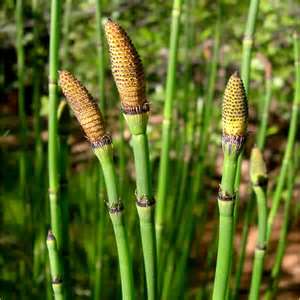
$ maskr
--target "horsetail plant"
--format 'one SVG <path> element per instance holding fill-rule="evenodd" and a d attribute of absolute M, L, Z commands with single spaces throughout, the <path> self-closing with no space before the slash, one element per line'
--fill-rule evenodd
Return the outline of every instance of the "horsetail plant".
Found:
<path fill-rule="evenodd" d="M 146 278 L 148 300 L 156 299 L 157 293 L 157 279 L 156 248 L 155 229 L 154 216 L 155 200 L 153 195 L 150 165 L 148 140 L 146 130 L 148 121 L 149 105 L 146 94 L 145 76 L 141 60 L 135 48 L 127 34 L 118 24 L 110 20 L 105 23 L 105 31 L 109 47 L 112 71 L 117 88 L 120 96 L 122 112 L 132 135 L 132 140 L 136 174 L 136 205 L 139 217 Z"/>
<path fill-rule="evenodd" d="M 110 217 L 112 222 L 115 235 L 119 260 L 123 300 L 129 300 L 134 299 L 134 291 L 132 267 L 131 255 L 130 254 L 126 227 L 124 223 L 123 212 L 124 207 L 122 201 L 119 197 L 117 187 L 117 181 L 113 163 L 113 150 L 111 137 L 106 131 L 106 127 L 101 113 L 95 101 L 83 85 L 70 73 L 66 71 L 61 71 L 59 77 L 60 85 L 65 96 L 70 106 L 81 126 L 92 147 L 95 154 L 99 160 L 103 173 L 107 191 L 108 201 L 107 205 Z"/>
<path fill-rule="evenodd" d="M 62 300 L 66 299 L 65 295 L 64 284 L 62 280 L 63 276 L 63 273 L 60 255 L 58 251 L 57 243 L 55 237 L 50 229 L 47 236 L 47 246 L 49 254 L 50 270 L 51 275 L 52 279 L 52 287 L 54 294 L 54 296 L 55 300 Z"/>
<path fill-rule="evenodd" d="M 248 110 L 247 99 L 242 80 L 236 71 L 230 78 L 225 89 L 223 100 L 222 113 L 222 123 L 223 127 L 222 142 L 222 146 L 224 157 L 223 173 L 218 197 L 219 215 L 219 236 L 217 260 L 213 294 L 213 300 L 225 299 L 228 287 L 228 283 L 230 275 L 234 226 L 233 216 L 235 201 L 235 175 L 236 175 L 238 159 L 241 153 L 246 138 L 247 132 Z"/>
<path fill-rule="evenodd" d="M 286 179 L 287 190 L 287 194 L 284 205 L 283 222 L 280 230 L 280 234 L 278 243 L 274 262 L 271 273 L 269 284 L 264 296 L 264 300 L 269 300 L 274 299 L 276 295 L 278 290 L 279 280 L 281 272 L 282 264 L 287 245 L 287 238 L 291 224 L 291 211 L 293 194 L 293 190 L 295 183 L 298 167 L 298 161 L 297 156 L 294 151 L 293 158 L 289 162 L 288 171 L 289 175 Z"/>
<path fill-rule="evenodd" d="M 254 258 L 253 268 L 250 291 L 249 300 L 255 300 L 259 299 L 259 292 L 263 270 L 264 258 L 266 250 L 266 237 L 267 215 L 267 207 L 266 190 L 268 178 L 265 163 L 261 151 L 256 147 L 252 149 L 250 163 L 250 176 L 252 184 L 253 190 L 255 194 L 257 202 L 258 220 L 258 238 Z"/>
<path fill-rule="evenodd" d="M 246 95 L 248 96 L 249 92 L 251 65 L 252 56 L 255 34 L 256 24 L 258 13 L 259 8 L 260 0 L 250 0 L 250 3 L 248 11 L 247 21 L 244 33 L 243 44 L 241 67 L 241 77 L 243 81 L 245 88 Z M 250 201 L 248 201 L 245 214 L 240 250 L 240 254 L 237 261 L 236 272 L 233 293 L 233 299 L 237 299 L 238 293 L 239 292 L 241 276 L 243 272 L 245 253 L 246 245 L 248 237 L 249 223 L 250 223 L 252 207 L 255 200 L 251 197 Z M 241 155 L 238 162 L 236 178 L 235 179 L 235 188 L 237 191 L 240 184 L 241 169 L 241 165 L 242 155 Z M 235 222 L 237 222 L 238 214 L 238 200 L 235 211 Z"/>
<path fill-rule="evenodd" d="M 167 195 L 169 160 L 169 155 L 171 139 L 171 134 L 172 114 L 175 89 L 175 81 L 177 58 L 179 39 L 180 20 L 181 14 L 182 0 L 174 0 L 173 3 L 171 27 L 170 38 L 168 67 L 166 85 L 166 91 L 164 109 L 162 129 L 162 140 L 161 157 L 159 169 L 158 186 L 158 192 L 157 196 L 158 200 L 156 216 L 156 223 L 157 251 L 158 255 L 160 253 L 162 234 L 165 218 L 165 204 Z M 157 259 L 160 261 L 160 254 Z"/>
<path fill-rule="evenodd" d="M 300 101 L 300 42 L 298 33 L 294 33 L 293 38 L 294 49 L 294 53 L 295 75 L 296 75 L 295 82 L 295 89 L 289 128 L 287 143 L 285 150 L 279 175 L 272 201 L 272 205 L 268 216 L 267 235 L 267 240 L 270 239 L 273 222 L 279 207 L 286 176 L 287 176 L 288 166 L 288 162 L 290 161 L 294 147 L 296 136 L 298 120 Z"/>
<path fill-rule="evenodd" d="M 59 279 L 62 286 L 64 300 L 69 293 L 66 290 L 64 279 L 64 260 L 63 256 L 66 248 L 64 242 L 63 234 L 67 231 L 63 226 L 68 226 L 63 218 L 62 208 L 62 204 L 59 198 L 59 192 L 60 188 L 59 183 L 59 156 L 58 133 L 58 116 L 57 112 L 58 104 L 57 76 L 59 55 L 59 47 L 61 31 L 61 0 L 52 0 L 51 5 L 50 43 L 50 48 L 49 53 L 50 57 L 49 62 L 49 116 L 48 127 L 49 135 L 48 148 L 49 182 L 50 218 L 51 216 L 51 231 L 56 241 L 57 247 L 58 263 L 60 264 L 61 276 Z M 49 258 L 51 259 L 50 251 L 49 253 Z M 52 281 L 57 279 L 52 277 Z"/>

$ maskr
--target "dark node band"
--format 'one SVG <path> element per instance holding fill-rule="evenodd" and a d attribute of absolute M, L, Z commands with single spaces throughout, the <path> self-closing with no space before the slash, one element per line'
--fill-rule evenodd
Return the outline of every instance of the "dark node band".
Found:
<path fill-rule="evenodd" d="M 256 249 L 258 250 L 265 251 L 266 250 L 266 246 L 264 245 L 265 246 L 256 245 Z"/>
<path fill-rule="evenodd" d="M 105 135 L 99 140 L 91 143 L 93 149 L 98 148 L 100 148 L 106 145 L 108 145 L 112 144 L 112 140 L 111 136 L 107 134 L 108 135 Z"/>
<path fill-rule="evenodd" d="M 63 282 L 64 281 L 60 278 L 57 277 L 52 280 L 52 284 L 62 284 Z"/>
<path fill-rule="evenodd" d="M 218 200 L 225 201 L 234 201 L 236 197 L 236 196 L 235 192 L 234 194 L 229 194 L 225 192 L 225 194 L 222 190 L 220 186 L 218 194 Z"/>
<path fill-rule="evenodd" d="M 136 201 L 136 205 L 140 207 L 149 207 L 154 206 L 156 202 L 154 197 L 153 197 L 149 199 L 145 196 L 141 197 L 137 197 Z"/>
<path fill-rule="evenodd" d="M 236 135 L 228 135 L 224 133 L 223 132 L 222 139 L 222 146 L 225 151 L 225 146 L 229 153 L 230 153 L 233 151 L 239 152 L 242 148 L 245 142 L 247 135 L 240 136 Z"/>
<path fill-rule="evenodd" d="M 133 115 L 145 113 L 149 112 L 150 108 L 149 104 L 150 103 L 146 102 L 141 105 L 136 106 L 132 107 L 125 106 L 121 105 L 121 109 L 122 113 L 126 114 L 127 115 Z"/>
<path fill-rule="evenodd" d="M 257 181 L 258 182 L 255 182 L 254 186 L 261 187 L 263 188 L 267 186 L 268 184 L 268 178 L 266 177 L 260 176 Z"/>
<path fill-rule="evenodd" d="M 55 238 L 51 230 L 49 230 L 47 236 L 47 240 L 50 241 L 55 240 Z"/>
<path fill-rule="evenodd" d="M 122 212 L 124 209 L 123 203 L 122 202 L 118 202 L 113 204 L 111 204 L 107 202 L 106 205 L 107 203 L 108 210 L 110 214 L 116 214 Z"/>

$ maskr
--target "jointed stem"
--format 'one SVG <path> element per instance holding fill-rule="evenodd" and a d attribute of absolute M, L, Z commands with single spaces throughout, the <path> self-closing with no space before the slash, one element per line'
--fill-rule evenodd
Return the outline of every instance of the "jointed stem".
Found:
<path fill-rule="evenodd" d="M 266 236 L 267 214 L 267 207 L 265 191 L 263 187 L 259 186 L 254 186 L 254 191 L 256 195 L 257 200 L 258 218 L 258 238 L 257 245 L 255 251 L 254 263 L 252 276 L 251 283 L 249 299 L 254 300 L 259 299 L 259 291 L 260 287 L 263 268 L 264 259 L 266 248 L 265 250 L 266 244 Z"/>
<path fill-rule="evenodd" d="M 161 238 L 165 212 L 165 204 L 167 193 L 169 156 L 171 133 L 171 120 L 172 116 L 175 81 L 177 59 L 179 36 L 180 20 L 182 0 L 174 0 L 173 4 L 170 40 L 170 52 L 169 56 L 167 77 L 166 90 L 166 99 L 164 109 L 164 116 L 162 132 L 162 141 L 161 158 L 159 170 L 158 195 L 158 200 L 156 218 L 157 254 L 160 250 Z"/>
<path fill-rule="evenodd" d="M 119 198 L 117 188 L 117 183 L 112 157 L 112 149 L 110 144 L 106 146 L 97 148 L 94 151 L 100 162 L 102 168 L 106 186 L 108 198 L 108 204 L 110 216 L 112 222 L 116 240 L 118 253 L 120 270 L 122 290 L 122 294 L 123 300 L 131 300 L 135 298 L 133 277 L 131 256 L 129 248 L 127 233 L 124 222 L 123 217 L 123 208 L 122 203 Z"/>
<path fill-rule="evenodd" d="M 136 172 L 137 198 L 137 206 L 140 222 L 140 226 L 144 259 L 147 285 L 147 298 L 154 300 L 157 296 L 157 273 L 156 250 L 155 228 L 154 217 L 154 207 L 152 186 L 149 156 L 149 152 L 148 141 L 146 133 L 135 135 L 134 133 L 132 136 L 134 156 Z"/>
<path fill-rule="evenodd" d="M 230 275 L 232 252 L 233 224 L 234 200 L 234 182 L 237 165 L 237 155 L 225 152 L 224 157 L 224 165 L 220 193 L 218 201 L 220 218 L 219 225 L 219 238 L 217 260 L 213 294 L 213 300 L 218 300 L 225 299 L 228 287 L 228 282 Z"/>
<path fill-rule="evenodd" d="M 298 35 L 295 32 L 294 37 L 294 48 L 295 70 L 296 75 L 295 84 L 295 92 L 293 104 L 292 109 L 290 125 L 289 129 L 287 145 L 285 151 L 280 172 L 279 177 L 274 194 L 271 209 L 268 217 L 267 236 L 267 240 L 271 239 L 270 238 L 272 228 L 274 219 L 276 215 L 280 202 L 286 176 L 287 175 L 288 165 L 292 155 L 292 151 L 294 147 L 295 140 L 297 128 L 300 100 L 300 44 Z"/>

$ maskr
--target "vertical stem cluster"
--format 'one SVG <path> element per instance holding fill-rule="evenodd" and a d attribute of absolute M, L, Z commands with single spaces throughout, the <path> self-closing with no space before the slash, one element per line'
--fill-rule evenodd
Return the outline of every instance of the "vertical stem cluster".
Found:
<path fill-rule="evenodd" d="M 291 223 L 291 207 L 293 195 L 293 190 L 295 182 L 296 176 L 296 172 L 298 165 L 298 161 L 296 158 L 289 161 L 289 175 L 286 180 L 287 182 L 287 186 L 288 192 L 285 201 L 284 206 L 283 221 L 282 226 L 280 232 L 279 241 L 277 247 L 275 259 L 272 269 L 270 281 L 266 292 L 264 298 L 266 300 L 274 299 L 278 289 L 279 278 L 281 271 L 282 262 L 286 248 L 287 243 L 287 239 L 289 227 Z"/>
<path fill-rule="evenodd" d="M 131 40 L 123 28 L 112 20 L 108 20 L 105 25 L 105 30 L 109 48 L 113 75 L 120 95 L 122 111 L 132 136 L 136 176 L 136 185 L 137 189 L 136 196 L 136 203 L 139 217 L 145 268 L 147 287 L 147 295 L 148 299 L 155 300 L 157 296 L 157 277 L 156 254 L 156 245 L 154 215 L 155 202 L 152 189 L 152 180 L 150 168 L 149 148 L 146 130 L 148 121 L 149 105 L 146 95 L 146 87 L 145 76 L 141 60 Z"/>
<path fill-rule="evenodd" d="M 96 102 L 84 86 L 70 73 L 66 71 L 60 71 L 60 85 L 65 96 L 70 106 L 74 113 L 93 148 L 102 168 L 107 192 L 108 200 L 107 204 L 115 235 L 118 253 L 121 278 L 123 300 L 130 300 L 135 298 L 134 293 L 133 277 L 131 256 L 130 253 L 126 228 L 124 223 L 123 210 L 124 209 L 122 201 L 119 197 L 119 193 L 117 187 L 117 181 L 113 161 L 113 156 L 112 139 L 106 132 L 106 128 L 103 117 Z"/>
<path fill-rule="evenodd" d="M 180 20 L 182 0 L 174 0 L 173 4 L 171 28 L 170 38 L 168 66 L 166 88 L 163 123 L 162 128 L 162 144 L 160 165 L 159 169 L 157 202 L 156 223 L 157 252 L 160 253 L 162 233 L 165 213 L 165 205 L 168 187 L 168 174 L 169 156 L 171 137 L 172 112 L 173 108 L 173 101 L 175 89 L 175 82 L 177 58 L 179 37 Z"/>
<path fill-rule="evenodd" d="M 278 179 L 275 191 L 273 196 L 271 209 L 268 216 L 267 237 L 269 241 L 271 233 L 274 219 L 278 210 L 281 198 L 285 180 L 287 174 L 288 168 L 288 164 L 291 159 L 292 153 L 294 147 L 297 129 L 298 119 L 300 100 L 300 43 L 298 34 L 294 33 L 293 39 L 294 43 L 294 52 L 295 74 L 296 75 L 295 82 L 295 91 L 290 122 L 290 124 L 287 142 Z"/>
<path fill-rule="evenodd" d="M 250 76 L 251 66 L 252 50 L 254 42 L 254 38 L 256 23 L 260 1 L 261 0 L 251 0 L 248 12 L 248 16 L 245 30 L 244 34 L 241 67 L 241 77 L 243 81 L 245 88 L 246 94 L 249 95 Z M 247 206 L 245 215 L 245 219 L 243 229 L 240 254 L 238 258 L 236 271 L 234 288 L 233 295 L 234 300 L 238 295 L 239 290 L 240 286 L 241 275 L 243 271 L 245 252 L 246 245 L 248 236 L 249 225 L 251 217 L 252 205 L 253 201 L 251 198 Z M 242 155 L 241 155 L 238 162 L 236 178 L 235 179 L 235 190 L 237 191 L 240 184 L 241 168 Z M 237 220 L 238 210 L 237 208 L 235 214 Z"/>

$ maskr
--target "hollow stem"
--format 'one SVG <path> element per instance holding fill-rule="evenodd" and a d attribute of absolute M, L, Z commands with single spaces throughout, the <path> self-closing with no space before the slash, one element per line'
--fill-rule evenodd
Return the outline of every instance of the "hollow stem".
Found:
<path fill-rule="evenodd" d="M 50 206 L 51 226 L 52 232 L 57 244 L 58 261 L 62 272 L 61 285 L 64 286 L 64 273 L 62 252 L 63 250 L 63 230 L 62 221 L 63 223 L 62 207 L 59 201 L 59 171 L 58 167 L 59 161 L 58 134 L 58 123 L 57 108 L 58 104 L 57 89 L 58 89 L 57 84 L 59 52 L 59 48 L 61 29 L 61 1 L 57 0 L 52 0 L 51 5 L 50 43 L 50 48 L 49 53 L 50 57 L 49 62 L 49 114 L 48 127 L 49 137 L 48 146 L 49 192 Z M 63 292 L 64 299 L 68 293 Z M 55 289 L 54 291 L 55 297 L 56 295 Z M 53 276 L 51 280 L 54 280 Z"/>
<path fill-rule="evenodd" d="M 107 191 L 109 212 L 113 227 L 115 235 L 117 247 L 118 254 L 122 289 L 122 296 L 123 300 L 130 300 L 135 298 L 133 277 L 132 266 L 131 253 L 130 255 L 128 240 L 126 228 L 124 223 L 123 210 L 123 205 L 118 195 L 117 184 L 116 176 L 113 164 L 112 151 L 111 145 L 108 145 L 94 149 L 94 151 L 101 165 L 104 177 L 106 187 Z"/>
<path fill-rule="evenodd" d="M 233 216 L 235 200 L 234 199 L 234 183 L 237 165 L 238 156 L 235 154 L 225 152 L 224 157 L 224 165 L 219 197 L 218 201 L 219 213 L 219 237 L 216 269 L 213 293 L 213 300 L 225 299 L 227 291 L 230 274 L 232 253 L 233 235 Z"/>
<path fill-rule="evenodd" d="M 269 240 L 271 234 L 273 223 L 279 207 L 285 180 L 287 174 L 288 168 L 288 164 L 291 159 L 292 153 L 294 147 L 297 129 L 298 119 L 300 100 L 300 44 L 298 35 L 295 33 L 293 37 L 294 41 L 294 51 L 295 71 L 296 75 L 295 82 L 295 93 L 293 103 L 288 136 L 287 144 L 285 150 L 279 175 L 277 183 L 273 197 L 272 204 L 270 212 L 268 216 L 267 235 L 267 240 Z"/>
<path fill-rule="evenodd" d="M 145 133 L 141 134 L 133 134 L 132 137 L 136 174 L 137 200 L 137 208 L 140 222 L 140 226 L 144 259 L 146 277 L 147 287 L 147 299 L 157 299 L 157 273 L 156 250 L 155 228 L 154 215 L 155 209 L 154 211 L 155 204 L 153 200 L 152 181 L 149 157 L 149 149 L 147 135 L 148 134 Z"/>
<path fill-rule="evenodd" d="M 180 20 L 182 0 L 174 0 L 173 4 L 171 28 L 169 49 L 170 51 L 169 56 L 166 87 L 166 98 L 164 108 L 164 116 L 162 128 L 162 140 L 161 157 L 159 169 L 158 191 L 157 198 L 156 228 L 157 248 L 157 253 L 160 253 L 162 232 L 165 216 L 165 205 L 167 193 L 169 159 L 169 155 L 171 134 L 172 113 L 173 107 L 173 101 L 175 89 L 175 80 L 177 59 L 179 36 Z"/>
<path fill-rule="evenodd" d="M 261 186 L 254 186 L 253 189 L 255 193 L 257 201 L 258 217 L 258 238 L 256 247 L 255 252 L 251 282 L 249 299 L 254 300 L 259 299 L 259 292 L 260 288 L 263 269 L 265 252 L 266 252 L 266 242 L 267 208 L 266 193 L 264 188 Z"/>

